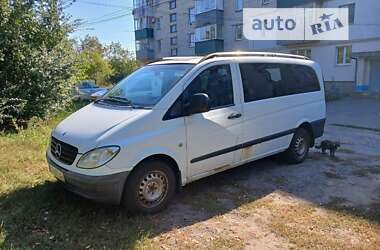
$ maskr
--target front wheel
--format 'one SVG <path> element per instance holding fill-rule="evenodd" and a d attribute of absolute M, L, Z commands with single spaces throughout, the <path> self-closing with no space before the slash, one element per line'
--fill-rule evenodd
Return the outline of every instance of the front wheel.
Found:
<path fill-rule="evenodd" d="M 163 210 L 174 196 L 176 188 L 176 180 L 172 168 L 165 162 L 157 160 L 149 160 L 138 165 L 136 168 L 127 179 L 125 186 L 123 197 L 123 204 L 130 212 L 135 213 L 151 214 Z"/>
<path fill-rule="evenodd" d="M 308 154 L 311 143 L 311 137 L 307 130 L 303 128 L 298 128 L 295 133 L 292 140 L 289 148 L 285 151 L 283 155 L 286 161 L 291 164 L 295 164 L 302 163 L 306 158 Z"/>

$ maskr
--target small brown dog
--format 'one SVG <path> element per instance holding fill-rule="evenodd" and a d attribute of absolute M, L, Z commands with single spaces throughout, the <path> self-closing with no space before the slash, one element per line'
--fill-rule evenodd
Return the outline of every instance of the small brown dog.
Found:
<path fill-rule="evenodd" d="M 330 151 L 330 155 L 331 157 L 335 157 L 335 153 L 338 149 L 340 147 L 340 143 L 339 142 L 335 142 L 327 140 L 323 140 L 319 146 L 315 146 L 315 148 L 320 149 L 321 149 L 323 154 L 326 154 L 327 149 L 328 150 Z"/>

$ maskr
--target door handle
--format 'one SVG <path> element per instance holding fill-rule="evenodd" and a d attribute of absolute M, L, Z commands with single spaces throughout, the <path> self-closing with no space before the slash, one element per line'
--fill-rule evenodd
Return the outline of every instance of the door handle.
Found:
<path fill-rule="evenodd" d="M 240 113 L 233 113 L 229 115 L 228 118 L 229 119 L 236 119 L 241 117 L 243 115 Z"/>

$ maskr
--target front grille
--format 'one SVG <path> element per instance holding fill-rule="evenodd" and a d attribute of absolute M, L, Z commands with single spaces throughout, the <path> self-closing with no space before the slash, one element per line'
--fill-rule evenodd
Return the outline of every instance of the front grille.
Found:
<path fill-rule="evenodd" d="M 51 147 L 50 149 L 52 154 L 56 159 L 65 164 L 69 165 L 73 164 L 74 161 L 78 153 L 78 149 L 75 147 L 61 141 L 53 137 L 51 139 Z"/>

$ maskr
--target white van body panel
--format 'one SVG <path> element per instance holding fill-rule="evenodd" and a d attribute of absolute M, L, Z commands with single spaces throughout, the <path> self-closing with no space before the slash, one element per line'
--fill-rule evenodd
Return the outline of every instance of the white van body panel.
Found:
<path fill-rule="evenodd" d="M 59 124 L 52 132 L 52 136 L 63 142 L 78 147 L 78 155 L 72 165 L 66 165 L 56 160 L 53 154 L 48 149 L 47 156 L 53 163 L 71 172 L 91 176 L 99 176 L 132 171 L 140 162 L 149 157 L 160 155 L 164 155 L 171 158 L 176 164 L 180 172 L 181 186 L 190 182 L 226 169 L 284 151 L 288 148 L 296 129 L 304 123 L 309 124 L 326 118 L 326 112 L 323 81 L 320 67 L 317 63 L 306 60 L 269 57 L 224 57 L 207 60 L 197 64 L 150 110 L 92 104 L 85 107 L 71 115 Z M 281 63 L 305 65 L 314 69 L 319 79 L 321 91 L 284 96 L 245 103 L 241 77 L 239 63 Z M 234 105 L 210 111 L 205 113 L 165 120 L 163 118 L 168 110 L 196 76 L 209 67 L 226 64 L 230 65 L 233 84 L 234 98 Z M 80 157 L 87 152 L 98 147 L 116 145 L 120 147 L 120 152 L 109 162 L 104 166 L 94 169 L 80 169 L 76 165 Z M 241 113 L 241 119 L 228 119 L 228 115 Z M 262 140 L 274 135 L 281 135 L 269 140 Z"/>

